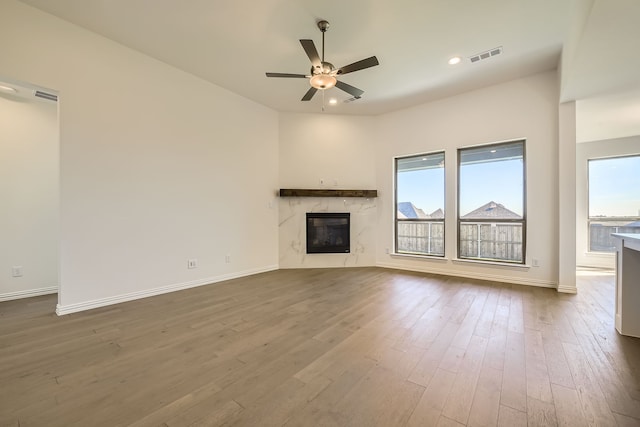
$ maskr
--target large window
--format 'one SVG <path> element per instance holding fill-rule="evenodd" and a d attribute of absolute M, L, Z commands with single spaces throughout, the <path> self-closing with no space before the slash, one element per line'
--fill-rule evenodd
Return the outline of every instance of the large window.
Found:
<path fill-rule="evenodd" d="M 615 242 L 610 233 L 640 233 L 640 155 L 622 157 L 588 160 L 589 212 L 588 226 L 589 230 L 589 252 L 615 252 Z"/>
<path fill-rule="evenodd" d="M 444 202 L 445 198 L 444 152 L 439 152 L 395 159 L 396 188 L 396 206 L 395 249 L 397 253 L 438 256 L 444 256 Z"/>
<path fill-rule="evenodd" d="M 515 141 L 511 142 L 458 149 L 458 257 L 462 259 L 471 259 L 524 264 L 525 258 L 526 217 L 525 212 L 525 141 Z"/>

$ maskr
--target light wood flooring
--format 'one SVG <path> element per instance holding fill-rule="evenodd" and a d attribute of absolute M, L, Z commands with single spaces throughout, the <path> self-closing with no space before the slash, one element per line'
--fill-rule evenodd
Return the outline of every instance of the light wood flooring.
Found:
<path fill-rule="evenodd" d="M 60 317 L 54 314 L 56 295 L 0 303 L 0 426 L 377 426 L 640 426 L 640 339 L 618 336 L 613 325 L 614 275 L 579 276 L 579 295 L 558 294 L 555 290 L 477 281 L 375 268 L 350 268 L 277 271 Z"/>

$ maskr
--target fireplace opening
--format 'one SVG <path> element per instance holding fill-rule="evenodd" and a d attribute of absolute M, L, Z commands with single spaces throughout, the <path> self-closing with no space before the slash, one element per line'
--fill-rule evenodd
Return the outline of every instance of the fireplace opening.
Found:
<path fill-rule="evenodd" d="M 350 213 L 307 213 L 306 216 L 307 253 L 350 253 Z"/>

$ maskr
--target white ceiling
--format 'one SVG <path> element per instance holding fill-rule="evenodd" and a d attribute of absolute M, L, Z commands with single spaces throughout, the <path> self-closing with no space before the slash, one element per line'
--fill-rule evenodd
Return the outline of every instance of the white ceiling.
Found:
<path fill-rule="evenodd" d="M 123 44 L 276 110 L 294 112 L 319 112 L 323 104 L 320 92 L 309 102 L 299 101 L 309 87 L 307 80 L 266 78 L 265 71 L 308 74 L 311 65 L 298 40 L 312 38 L 320 51 L 321 35 L 315 24 L 324 18 L 332 24 L 326 35 L 326 60 L 339 67 L 373 55 L 380 60 L 379 66 L 345 75 L 339 79 L 365 91 L 362 99 L 327 107 L 327 111 L 337 114 L 380 114 L 557 67 L 562 49 L 569 53 L 563 61 L 563 100 L 597 96 L 599 92 L 624 89 L 637 84 L 640 73 L 640 48 L 629 49 L 640 41 L 640 0 L 401 0 L 395 2 L 384 0 L 21 0 L 26 3 Z M 499 46 L 504 48 L 502 55 L 472 64 L 468 57 Z M 615 56 L 621 50 L 632 59 L 630 69 L 603 61 Z M 349 99 L 349 95 L 335 88 L 326 92 L 326 98 Z M 447 60 L 454 55 L 464 57 L 463 62 L 456 66 L 448 65 Z"/>

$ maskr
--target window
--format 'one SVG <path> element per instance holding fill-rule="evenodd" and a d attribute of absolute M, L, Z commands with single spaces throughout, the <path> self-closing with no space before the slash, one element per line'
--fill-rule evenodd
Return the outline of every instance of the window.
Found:
<path fill-rule="evenodd" d="M 444 256 L 444 202 L 445 198 L 444 175 L 444 152 L 438 152 L 395 159 L 396 190 L 395 253 L 439 256 Z"/>
<path fill-rule="evenodd" d="M 640 155 L 622 157 L 588 160 L 588 169 L 589 203 L 588 210 L 589 252 L 615 252 L 615 242 L 610 233 L 640 233 Z"/>
<path fill-rule="evenodd" d="M 525 142 L 521 140 L 511 142 L 458 149 L 458 257 L 462 259 L 470 259 L 525 264 L 525 238 L 526 234 L 525 207 Z"/>

